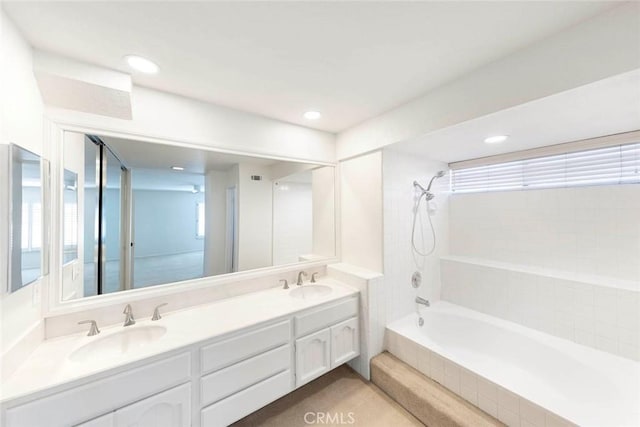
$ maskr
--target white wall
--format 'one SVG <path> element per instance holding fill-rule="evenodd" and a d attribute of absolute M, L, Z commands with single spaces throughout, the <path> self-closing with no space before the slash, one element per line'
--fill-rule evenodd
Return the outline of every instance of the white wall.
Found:
<path fill-rule="evenodd" d="M 47 107 L 47 116 L 56 121 L 76 124 L 90 128 L 99 129 L 104 136 L 112 132 L 120 132 L 152 138 L 157 138 L 169 143 L 181 142 L 223 150 L 228 150 L 253 155 L 266 155 L 313 162 L 335 162 L 335 136 L 329 133 L 303 127 L 228 108 L 215 105 L 180 96 L 141 87 L 134 86 L 132 90 L 132 120 L 126 120 L 51 107 Z"/>
<path fill-rule="evenodd" d="M 387 322 L 393 321 L 411 312 L 416 309 L 415 298 L 418 295 L 433 301 L 440 299 L 440 256 L 448 254 L 449 229 L 448 224 L 448 175 L 434 182 L 431 190 L 437 195 L 429 205 L 436 209 L 432 216 L 436 237 L 436 248 L 433 254 L 427 257 L 416 256 L 412 250 L 411 239 L 413 211 L 418 194 L 413 185 L 414 179 L 426 187 L 438 170 L 447 170 L 447 164 L 386 148 L 383 152 L 384 204 L 384 258 L 385 286 Z M 421 202 L 416 227 L 416 244 L 419 250 L 424 253 L 431 249 L 432 241 L 424 197 Z M 411 276 L 414 271 L 419 271 L 422 275 L 422 286 L 416 290 L 411 286 Z"/>
<path fill-rule="evenodd" d="M 382 188 L 382 153 L 379 151 L 340 162 L 340 206 L 341 250 L 342 262 L 377 272 L 383 272 L 383 222 L 382 211 L 383 207 Z"/>
<path fill-rule="evenodd" d="M 43 156 L 43 127 L 42 123 L 43 106 L 32 71 L 32 50 L 13 24 L 0 8 L 2 66 L 0 70 L 1 93 L 0 102 L 1 106 L 0 123 L 1 121 L 0 144 L 14 143 Z M 40 286 L 45 286 L 47 279 L 40 283 L 30 285 L 12 294 L 6 294 L 7 284 L 6 274 L 0 274 L 1 318 L 2 327 L 0 349 L 3 356 L 3 375 L 10 371 L 12 355 L 6 358 L 7 351 L 17 344 L 20 339 L 31 330 L 39 329 L 42 303 L 40 295 Z M 0 240 L 0 262 L 6 263 L 8 235 L 4 228 Z M 0 209 L 0 224 L 4 226 L 9 223 L 7 209 Z M 0 184 L 0 197 L 6 201 L 6 181 Z M 0 264 L 0 271 L 6 272 L 6 264 Z"/>
<path fill-rule="evenodd" d="M 632 70 L 640 67 L 640 2 L 626 2 L 611 10 L 494 62 L 377 117 L 368 120 L 339 134 L 337 141 L 337 157 L 342 159 L 398 142 L 408 140 L 462 122 Z"/>
<path fill-rule="evenodd" d="M 325 256 L 336 256 L 336 217 L 335 188 L 336 184 L 335 179 L 335 168 L 327 166 L 312 170 L 312 196 L 313 210 L 312 253 L 316 255 Z"/>
<path fill-rule="evenodd" d="M 85 247 L 87 243 L 85 240 L 85 200 L 85 135 L 80 133 L 72 132 L 66 132 L 64 136 L 63 153 L 63 168 L 77 174 L 77 191 L 76 189 L 78 209 L 77 221 L 78 233 L 77 260 L 66 264 L 63 268 L 62 276 L 63 274 L 62 299 L 66 300 L 81 297 L 84 291 L 84 286 L 83 281 L 84 275 Z M 93 232 L 89 244 L 93 249 Z M 93 216 L 89 217 L 93 222 Z"/>
<path fill-rule="evenodd" d="M 134 258 L 171 255 L 192 252 L 199 252 L 204 250 L 204 239 L 196 237 L 197 225 L 197 214 L 196 203 L 204 201 L 204 194 L 181 191 L 153 191 L 136 189 L 134 169 L 133 189 L 135 246 Z M 119 255 L 118 248 L 107 248 L 107 259 L 117 259 Z M 107 190 L 108 194 L 112 192 L 119 196 L 119 190 Z M 110 212 L 107 212 L 107 220 Z"/>
<path fill-rule="evenodd" d="M 592 347 L 640 361 L 640 185 L 623 185 L 451 195 L 450 200 L 450 248 L 452 256 L 442 260 L 442 298 L 449 301 Z"/>
<path fill-rule="evenodd" d="M 238 271 L 270 266 L 272 265 L 272 219 L 273 211 L 272 182 L 269 175 L 270 169 L 267 167 L 248 164 L 240 164 L 238 169 L 239 173 L 238 200 L 239 211 L 238 234 Z M 261 175 L 263 180 L 257 181 L 251 180 L 252 175 Z"/>
<path fill-rule="evenodd" d="M 273 265 L 279 265 L 298 262 L 300 255 L 310 254 L 312 250 L 312 235 L 313 221 L 312 216 L 313 212 L 312 205 L 312 187 L 310 183 L 304 183 L 281 181 L 274 181 L 273 194 Z"/>
<path fill-rule="evenodd" d="M 227 172 L 217 171 L 210 171 L 206 174 L 205 181 L 205 213 L 206 217 L 205 224 L 204 255 L 204 275 L 206 276 L 227 273 L 226 268 L 226 215 L 227 209 L 226 192 L 228 184 Z"/>

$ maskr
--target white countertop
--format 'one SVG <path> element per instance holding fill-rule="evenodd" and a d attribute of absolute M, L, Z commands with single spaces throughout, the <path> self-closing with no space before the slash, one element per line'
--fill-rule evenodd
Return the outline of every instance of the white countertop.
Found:
<path fill-rule="evenodd" d="M 284 290 L 280 287 L 238 296 L 178 311 L 165 313 L 160 321 L 152 321 L 148 318 L 136 319 L 136 324 L 127 328 L 133 328 L 153 325 L 166 327 L 167 331 L 161 338 L 142 347 L 113 358 L 78 362 L 69 360 L 69 356 L 77 349 L 90 342 L 121 331 L 124 327 L 120 324 L 101 328 L 101 333 L 90 338 L 84 333 L 65 336 L 43 341 L 15 372 L 0 387 L 0 402 L 5 402 L 55 387 L 72 383 L 139 360 L 155 356 L 193 344 L 214 338 L 333 301 L 358 293 L 358 291 L 330 278 L 323 278 L 317 282 L 332 288 L 332 292 L 327 295 L 308 300 L 289 297 L 289 291 L 296 289 L 296 284 L 292 285 L 290 290 Z"/>

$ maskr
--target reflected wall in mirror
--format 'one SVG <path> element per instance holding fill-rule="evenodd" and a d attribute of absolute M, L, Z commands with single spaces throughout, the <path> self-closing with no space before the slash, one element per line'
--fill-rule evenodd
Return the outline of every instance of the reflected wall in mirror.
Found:
<path fill-rule="evenodd" d="M 41 157 L 16 145 L 12 144 L 10 148 L 9 181 L 9 195 L 10 199 L 9 260 L 8 269 L 9 281 L 9 292 L 13 292 L 37 280 L 43 273 L 42 263 L 43 259 L 43 229 L 42 202 L 43 186 Z"/>
<path fill-rule="evenodd" d="M 64 251 L 71 253 L 75 241 L 76 254 L 64 258 L 62 300 L 103 294 L 314 259 L 333 257 L 335 253 L 334 167 L 237 155 L 177 146 L 66 132 L 63 147 L 63 160 L 66 178 L 62 187 L 64 192 L 74 179 L 78 184 L 75 192 L 67 194 L 70 201 L 75 199 L 79 211 L 63 208 Z M 75 224 L 76 234 L 66 229 Z"/>

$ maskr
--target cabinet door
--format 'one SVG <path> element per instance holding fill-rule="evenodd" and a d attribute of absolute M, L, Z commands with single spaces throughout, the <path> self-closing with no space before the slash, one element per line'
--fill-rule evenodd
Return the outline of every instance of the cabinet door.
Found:
<path fill-rule="evenodd" d="M 160 393 L 118 410 L 115 413 L 116 427 L 190 427 L 191 419 L 191 403 L 190 394 L 191 384 L 187 383 L 164 392 Z"/>
<path fill-rule="evenodd" d="M 331 366 L 330 353 L 330 329 L 325 329 L 320 331 L 298 339 L 296 341 L 296 386 L 298 387 L 312 380 L 329 371 Z"/>
<path fill-rule="evenodd" d="M 359 355 L 359 343 L 358 322 L 358 318 L 353 318 L 331 327 L 331 367 L 332 369 L 354 358 Z"/>
<path fill-rule="evenodd" d="M 115 417 L 114 412 L 107 414 L 80 424 L 75 427 L 114 427 Z"/>

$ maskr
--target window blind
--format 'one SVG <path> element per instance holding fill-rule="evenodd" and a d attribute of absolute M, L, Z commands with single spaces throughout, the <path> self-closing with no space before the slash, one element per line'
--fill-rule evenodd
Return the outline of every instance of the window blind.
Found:
<path fill-rule="evenodd" d="M 610 184 L 640 183 L 640 143 L 626 144 L 539 157 L 458 169 L 452 171 L 452 190 L 457 193 L 548 188 Z"/>

